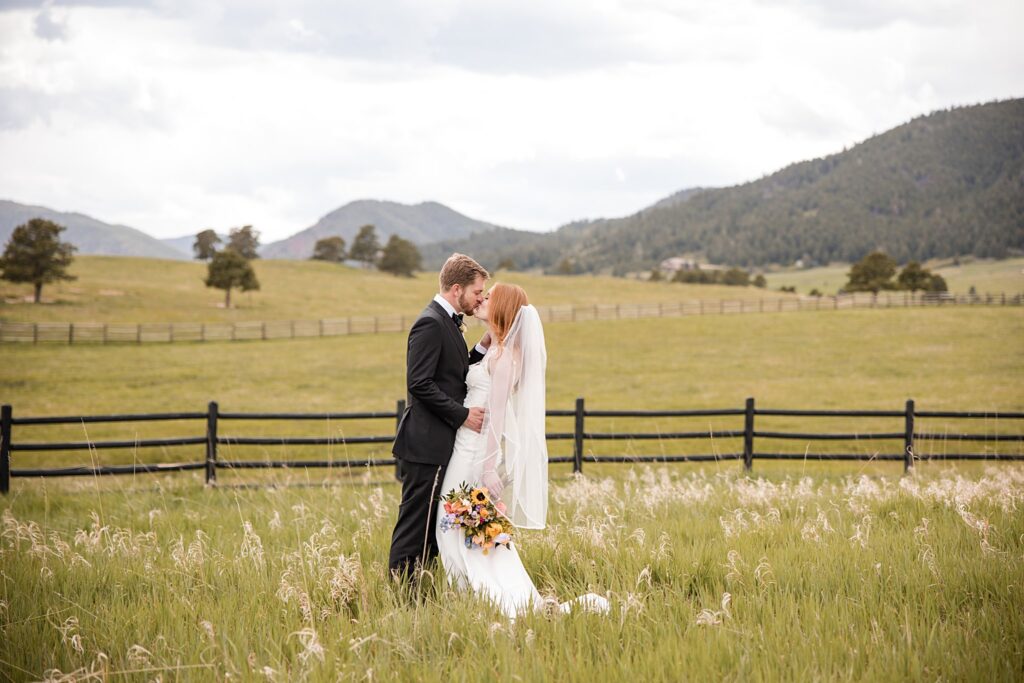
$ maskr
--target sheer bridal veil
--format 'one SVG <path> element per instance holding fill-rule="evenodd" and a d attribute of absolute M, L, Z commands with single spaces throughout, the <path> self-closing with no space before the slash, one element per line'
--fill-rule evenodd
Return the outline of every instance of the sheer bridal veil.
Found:
<path fill-rule="evenodd" d="M 495 342 L 482 362 L 489 363 L 491 386 L 487 403 L 484 430 L 486 445 L 482 458 L 484 481 L 498 477 L 501 481 L 498 491 L 492 491 L 492 497 L 505 504 L 507 517 L 519 528 L 542 529 L 546 523 L 548 492 L 548 457 L 545 433 L 545 375 L 547 358 L 543 328 L 537 309 L 530 304 L 520 308 L 503 343 L 499 345 Z"/>

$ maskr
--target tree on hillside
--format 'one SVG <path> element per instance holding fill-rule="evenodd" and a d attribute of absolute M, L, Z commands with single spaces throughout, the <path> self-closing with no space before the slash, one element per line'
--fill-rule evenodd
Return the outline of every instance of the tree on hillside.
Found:
<path fill-rule="evenodd" d="M 376 261 L 380 246 L 374 225 L 364 225 L 360 229 L 355 238 L 349 253 L 349 257 L 354 260 L 362 262 L 365 267 L 371 267 Z"/>
<path fill-rule="evenodd" d="M 378 266 L 381 271 L 389 272 L 397 276 L 412 277 L 415 271 L 421 267 L 421 256 L 419 251 L 413 243 L 393 234 L 384 248 Z"/>
<path fill-rule="evenodd" d="M 250 260 L 259 258 L 258 249 L 260 245 L 259 236 L 261 234 L 250 225 L 239 228 L 230 229 L 227 248 L 233 250 L 244 258 Z"/>
<path fill-rule="evenodd" d="M 211 259 L 217 251 L 217 244 L 221 243 L 221 239 L 213 229 L 205 229 L 197 234 L 195 242 L 193 243 L 194 259 L 207 261 Z"/>
<path fill-rule="evenodd" d="M 648 280 L 652 282 L 659 282 L 664 280 L 664 277 L 660 269 L 656 267 L 651 270 Z"/>
<path fill-rule="evenodd" d="M 931 276 L 930 270 L 923 268 L 917 261 L 909 261 L 903 268 L 898 275 L 897 280 L 900 289 L 912 291 L 925 290 L 929 283 Z"/>
<path fill-rule="evenodd" d="M 935 274 L 928 269 L 924 268 L 916 261 L 911 261 L 904 266 L 897 278 L 898 288 L 911 291 L 943 292 L 948 290 L 945 280 L 941 275 Z"/>
<path fill-rule="evenodd" d="M 17 283 L 32 283 L 34 287 L 34 302 L 39 304 L 43 285 L 60 280 L 73 280 L 77 278 L 66 273 L 73 259 L 74 245 L 60 240 L 60 233 L 67 228 L 51 221 L 39 218 L 33 218 L 26 223 L 15 228 L 8 241 L 3 254 L 0 258 L 0 270 L 2 270 L 2 279 Z"/>
<path fill-rule="evenodd" d="M 558 264 L 554 272 L 559 275 L 572 275 L 576 273 L 576 268 L 572 261 L 566 257 L 564 257 Z"/>
<path fill-rule="evenodd" d="M 516 264 L 514 260 L 510 258 L 506 257 L 506 258 L 501 259 L 497 266 L 496 270 L 499 271 L 503 270 L 507 271 L 511 271 L 516 269 Z"/>
<path fill-rule="evenodd" d="M 721 277 L 722 284 L 733 286 L 748 286 L 750 281 L 750 274 L 745 270 L 739 268 L 733 267 L 724 272 Z"/>
<path fill-rule="evenodd" d="M 876 293 L 881 290 L 890 290 L 896 288 L 892 278 L 896 273 L 897 265 L 895 261 L 882 251 L 874 251 L 852 266 L 848 276 L 848 282 L 844 288 L 847 292 L 868 291 Z"/>
<path fill-rule="evenodd" d="M 259 290 L 260 286 L 250 261 L 230 247 L 215 254 L 208 265 L 208 275 L 204 282 L 206 286 L 225 290 L 225 308 L 231 308 L 231 288 L 238 288 L 243 291 Z"/>
<path fill-rule="evenodd" d="M 946 281 L 940 274 L 932 273 L 929 280 L 928 286 L 926 291 L 933 292 L 948 292 L 948 287 Z"/>
<path fill-rule="evenodd" d="M 752 282 L 753 285 L 758 288 L 765 288 L 767 285 L 767 281 L 763 274 L 758 273 L 755 277 Z"/>
<path fill-rule="evenodd" d="M 344 239 L 338 235 L 317 240 L 311 259 L 337 263 L 344 261 L 346 257 L 346 247 Z"/>

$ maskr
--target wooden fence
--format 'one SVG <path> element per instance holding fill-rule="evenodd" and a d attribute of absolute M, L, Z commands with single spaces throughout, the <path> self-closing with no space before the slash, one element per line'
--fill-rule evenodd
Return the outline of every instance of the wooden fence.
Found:
<path fill-rule="evenodd" d="M 0 321 L 0 343 L 123 344 L 233 341 L 308 338 L 403 332 L 407 331 L 416 317 L 411 315 L 390 315 L 307 320 L 188 323 L 40 323 Z M 862 293 L 833 296 L 738 300 L 693 301 L 551 306 L 538 308 L 545 322 L 566 322 L 771 312 L 937 306 L 1022 306 L 1024 295 L 1007 293 L 975 295 L 927 294 L 902 292 Z"/>
<path fill-rule="evenodd" d="M 916 411 L 914 400 L 908 400 L 902 410 L 804 410 L 756 408 L 754 398 L 748 398 L 742 408 L 691 410 L 587 410 L 584 398 L 577 399 L 573 410 L 548 410 L 547 417 L 573 419 L 573 431 L 547 433 L 548 441 L 572 440 L 573 455 L 550 457 L 550 462 L 572 462 L 574 472 L 582 472 L 584 463 L 652 463 L 742 460 L 745 470 L 751 471 L 754 460 L 867 460 L 902 461 L 906 472 L 919 460 L 982 460 L 991 461 L 1024 460 L 1024 453 L 948 453 L 919 456 L 914 444 L 924 440 L 941 440 L 945 442 L 1024 442 L 1022 433 L 932 433 L 916 430 L 915 419 L 928 418 L 1022 420 L 1024 412 L 991 413 L 987 412 Z M 206 483 L 214 484 L 219 469 L 306 468 L 364 468 L 396 465 L 395 459 L 228 460 L 218 456 L 219 445 L 312 446 L 392 443 L 395 434 L 343 437 L 261 437 L 225 436 L 220 433 L 221 423 L 242 420 L 310 421 L 333 420 L 387 420 L 396 425 L 405 408 L 405 401 L 399 400 L 393 412 L 327 413 L 244 413 L 220 412 L 217 402 L 209 403 L 205 412 L 41 417 L 14 417 L 11 404 L 0 407 L 0 493 L 8 493 L 11 477 L 87 476 L 204 470 Z M 205 434 L 173 438 L 117 441 L 46 442 L 14 440 L 14 429 L 40 425 L 168 421 L 194 421 L 205 426 Z M 11 467 L 12 454 L 52 451 L 92 451 L 193 445 L 204 447 L 203 459 L 175 463 L 77 466 L 58 468 Z M 724 454 L 656 455 L 586 455 L 586 441 L 709 440 L 742 437 L 742 451 Z M 756 416 L 796 416 L 806 418 L 893 418 L 901 429 L 888 432 L 850 432 L 846 433 L 784 432 L 758 430 L 755 425 Z M 736 429 L 668 432 L 587 432 L 586 418 L 687 418 L 729 416 L 737 418 Z M 845 441 L 849 442 L 878 441 L 901 444 L 901 450 L 887 453 L 804 453 L 755 451 L 755 440 Z"/>

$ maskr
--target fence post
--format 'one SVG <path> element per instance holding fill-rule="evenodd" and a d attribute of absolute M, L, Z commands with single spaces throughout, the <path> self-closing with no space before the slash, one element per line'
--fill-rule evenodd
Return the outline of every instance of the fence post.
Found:
<path fill-rule="evenodd" d="M 746 398 L 744 428 L 744 450 L 743 454 L 744 460 L 744 469 L 749 472 L 752 468 L 753 454 L 754 424 L 755 399 L 751 397 Z"/>
<path fill-rule="evenodd" d="M 0 409 L 0 493 L 5 495 L 9 492 L 10 484 L 10 447 L 12 428 L 12 405 L 3 405 Z"/>
<path fill-rule="evenodd" d="M 142 325 L 137 323 L 136 328 L 136 343 L 141 345 L 142 341 Z"/>
<path fill-rule="evenodd" d="M 104 322 L 102 329 L 102 341 L 105 345 L 106 344 L 108 340 L 108 325 Z"/>
<path fill-rule="evenodd" d="M 68 330 L 68 341 L 69 345 L 74 344 L 74 323 L 69 323 Z"/>
<path fill-rule="evenodd" d="M 573 473 L 582 473 L 583 453 L 584 413 L 584 398 L 580 397 L 576 398 L 575 411 L 574 444 L 574 450 Z"/>
<path fill-rule="evenodd" d="M 207 426 L 206 463 L 206 485 L 216 484 L 217 437 L 218 407 L 217 401 L 208 403 Z"/>
<path fill-rule="evenodd" d="M 36 344 L 38 343 L 38 323 L 33 323 L 33 343 Z"/>
<path fill-rule="evenodd" d="M 396 414 L 395 433 L 397 439 L 398 430 L 405 412 L 406 406 L 406 399 L 401 399 L 396 402 Z M 402 482 L 403 474 L 401 468 L 401 460 L 397 458 L 395 460 L 395 477 L 397 481 Z"/>
<path fill-rule="evenodd" d="M 905 416 L 904 457 L 904 465 L 905 473 L 910 471 L 913 466 L 914 452 L 914 415 L 915 405 L 914 400 L 911 399 L 906 401 Z"/>

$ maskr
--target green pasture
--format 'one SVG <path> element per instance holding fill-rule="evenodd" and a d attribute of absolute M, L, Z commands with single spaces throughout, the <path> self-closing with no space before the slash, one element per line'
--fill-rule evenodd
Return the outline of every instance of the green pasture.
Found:
<path fill-rule="evenodd" d="M 906 398 L 916 399 L 918 409 L 990 411 L 993 418 L 973 421 L 919 420 L 918 430 L 936 433 L 1022 433 L 1024 420 L 998 420 L 997 413 L 1024 410 L 1024 396 L 1019 379 L 1024 369 L 1024 312 L 1013 307 L 941 308 L 937 309 L 844 310 L 547 324 L 549 409 L 571 409 L 580 395 L 591 409 L 657 409 L 741 408 L 749 395 L 763 408 L 902 409 Z M 404 395 L 405 335 L 397 333 L 320 339 L 127 346 L 5 345 L 0 366 L 0 402 L 13 404 L 16 416 L 202 411 L 215 399 L 223 412 L 304 412 L 391 411 Z M 15 442 L 54 440 L 91 441 L 203 435 L 203 422 L 16 426 Z M 170 448 L 15 454 L 14 467 L 90 463 L 172 462 L 201 459 L 202 446 Z M 393 433 L 390 420 L 352 422 L 221 422 L 221 436 L 301 435 L 331 437 Z M 742 450 L 737 438 L 688 441 L 588 441 L 585 452 L 596 454 L 731 454 Z M 742 430 L 742 416 L 669 419 L 589 418 L 587 431 L 664 432 Z M 330 458 L 340 460 L 387 456 L 388 446 L 333 446 L 325 447 L 221 446 L 221 457 L 232 459 Z M 757 428 L 776 431 L 902 432 L 903 419 L 758 417 Z M 902 441 L 819 442 L 759 440 L 757 450 L 791 452 L 900 453 Z M 917 444 L 922 457 L 961 452 L 1021 453 L 1020 442 L 969 443 L 943 437 Z M 549 431 L 571 432 L 573 418 L 550 418 Z M 551 442 L 552 455 L 570 455 L 571 441 Z M 899 472 L 900 464 L 885 464 L 879 471 Z"/>
<path fill-rule="evenodd" d="M 252 262 L 262 289 L 248 293 L 233 292 L 231 309 L 223 309 L 224 292 L 204 286 L 205 263 L 121 257 L 77 256 L 70 271 L 78 280 L 44 286 L 42 305 L 31 304 L 31 286 L 0 281 L 0 320 L 35 322 L 143 323 L 148 322 L 237 322 L 259 320 L 318 320 L 353 316 L 416 315 L 437 291 L 437 273 L 420 273 L 414 278 L 400 278 L 374 271 L 315 261 L 259 260 Z M 695 301 L 701 300 L 777 298 L 780 294 L 754 288 L 653 283 L 602 276 L 551 276 L 503 271 L 494 274 L 494 279 L 523 285 L 537 306 Z"/>
<path fill-rule="evenodd" d="M 955 265 L 951 260 L 935 261 L 924 265 L 944 277 L 951 293 L 966 294 L 972 286 L 980 296 L 986 293 L 1019 293 L 1024 291 L 1024 259 L 1020 258 L 995 261 L 966 257 L 959 260 L 959 265 Z M 850 264 L 833 264 L 828 266 L 799 270 L 784 270 L 765 274 L 769 289 L 777 290 L 782 286 L 794 286 L 799 294 L 807 294 L 814 288 L 826 295 L 833 295 L 847 283 Z"/>
<path fill-rule="evenodd" d="M 520 557 L 551 608 L 510 622 L 473 595 L 449 590 L 435 564 L 414 597 L 394 589 L 387 576 L 386 559 L 399 488 L 382 473 L 322 478 L 298 472 L 278 474 L 274 486 L 202 486 L 200 477 L 61 481 L 20 487 L 0 504 L 0 680 L 233 680 L 674 681 L 935 680 L 1019 682 L 1024 665 L 1024 613 L 1021 594 L 1024 556 L 1024 468 L 1011 464 L 920 472 L 909 478 L 832 473 L 808 476 L 795 463 L 771 478 L 750 479 L 713 468 L 624 466 L 578 478 L 553 476 L 548 528 L 520 534 Z M 560 613 L 557 603 L 592 590 L 610 598 L 610 614 Z"/>
<path fill-rule="evenodd" d="M 386 556 L 399 493 L 390 468 L 349 469 L 348 459 L 386 456 L 388 446 L 325 447 L 220 447 L 222 459 L 331 458 L 333 470 L 220 471 L 216 487 L 204 487 L 202 473 L 16 480 L 0 504 L 0 680 L 549 680 L 570 681 L 1019 680 L 1024 669 L 1024 515 L 1024 465 L 924 461 L 906 478 L 899 462 L 756 462 L 749 479 L 735 460 L 663 466 L 588 464 L 579 478 L 565 465 L 552 465 L 549 527 L 517 540 L 525 565 L 551 605 L 593 590 L 611 599 L 611 614 L 540 612 L 509 622 L 473 596 L 450 591 L 434 566 L 415 597 L 395 591 L 387 578 Z M 997 418 L 999 412 L 1024 411 L 1024 310 L 983 307 L 860 309 L 547 324 L 549 408 L 571 408 L 578 395 L 593 409 L 738 408 L 752 395 L 760 407 L 898 409 L 912 397 L 920 410 L 975 410 L 993 414 L 975 421 L 920 420 L 919 431 L 1021 434 L 1024 421 Z M 404 394 L 404 333 L 314 339 L 132 345 L 5 345 L 0 348 L 0 399 L 21 416 L 200 411 L 215 399 L 223 412 L 390 411 Z M 336 296 L 307 286 L 312 272 L 359 290 L 350 313 L 416 313 L 433 291 L 429 277 L 408 281 L 321 264 L 266 262 L 258 266 L 282 278 L 280 293 L 262 292 L 237 311 L 216 310 L 214 292 L 156 287 L 102 297 L 87 277 L 63 287 L 94 288 L 41 308 L 12 303 L 2 308 L 73 319 L 67 311 L 127 320 L 197 320 L 192 309 L 206 296 L 208 314 L 279 318 L 325 316 Z M 708 289 L 597 278 L 543 278 L 518 274 L 539 303 L 626 301 Z M 14 441 L 137 439 L 203 435 L 203 423 L 189 422 L 15 426 Z M 14 468 L 201 460 L 203 446 L 13 454 Z M 221 422 L 220 435 L 388 435 L 394 424 L 383 421 Z M 899 432 L 902 419 L 758 417 L 758 429 L 785 431 Z M 735 453 L 738 440 L 586 442 L 592 454 Z M 738 416 L 709 419 L 588 419 L 587 431 L 681 431 L 741 429 Z M 897 453 L 902 442 L 759 442 L 757 450 Z M 917 443 L 924 457 L 957 452 L 1022 453 L 1020 442 L 962 443 L 951 436 Z M 551 418 L 550 431 L 572 431 L 571 418 Z M 569 454 L 571 442 L 551 442 L 552 455 Z"/>

